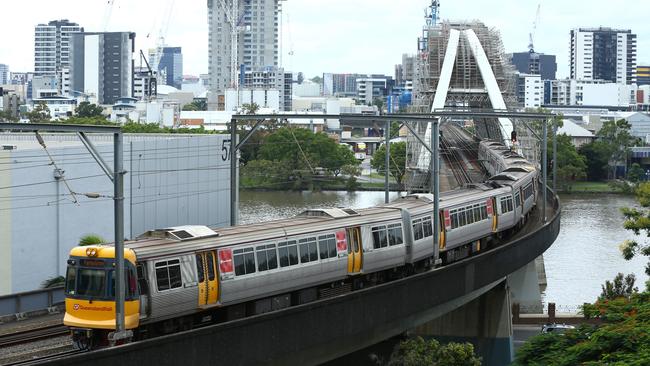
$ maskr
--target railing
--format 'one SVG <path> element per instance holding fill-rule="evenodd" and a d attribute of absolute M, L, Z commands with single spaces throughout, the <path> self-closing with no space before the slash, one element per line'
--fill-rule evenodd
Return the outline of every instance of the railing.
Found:
<path fill-rule="evenodd" d="M 55 287 L 51 288 L 35 290 L 31 291 L 0 296 L 0 318 L 14 315 L 19 316 L 22 314 L 35 312 L 46 311 L 57 305 L 64 303 L 65 297 L 63 287 Z"/>
<path fill-rule="evenodd" d="M 593 324 L 598 324 L 602 321 L 598 318 L 589 318 L 582 314 L 582 305 L 560 305 L 550 302 L 546 306 L 540 305 L 535 306 L 525 305 L 521 305 L 517 303 L 512 304 L 512 323 L 528 325 L 535 324 L 557 323 L 576 324 L 588 323 Z"/>

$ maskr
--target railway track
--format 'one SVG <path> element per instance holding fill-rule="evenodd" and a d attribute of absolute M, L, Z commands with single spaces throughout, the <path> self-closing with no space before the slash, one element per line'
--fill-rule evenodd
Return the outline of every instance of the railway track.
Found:
<path fill-rule="evenodd" d="M 33 342 L 39 340 L 61 336 L 69 334 L 69 329 L 65 326 L 61 324 L 57 324 L 40 328 L 17 332 L 0 336 L 0 348 L 21 344 Z"/>
<path fill-rule="evenodd" d="M 2 366 L 15 366 L 19 365 L 23 366 L 32 365 L 37 365 L 47 361 L 52 361 L 66 358 L 70 356 L 82 353 L 89 352 L 85 350 L 68 350 L 61 352 L 47 355 L 39 356 L 35 358 L 27 360 L 19 361 L 11 363 L 5 364 Z"/>
<path fill-rule="evenodd" d="M 464 148 L 467 144 L 466 140 L 452 127 L 448 126 L 444 130 L 442 138 L 440 139 L 442 152 L 447 164 L 451 170 L 454 177 L 458 184 L 461 185 L 472 183 L 471 177 L 467 171 L 462 154 L 461 154 L 460 150 Z"/>

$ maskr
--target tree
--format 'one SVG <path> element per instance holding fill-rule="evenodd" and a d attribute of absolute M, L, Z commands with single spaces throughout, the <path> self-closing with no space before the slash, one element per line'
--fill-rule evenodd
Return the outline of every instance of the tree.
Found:
<path fill-rule="evenodd" d="M 613 300 L 622 297 L 629 299 L 634 293 L 638 292 L 638 288 L 634 287 L 635 281 L 635 274 L 630 274 L 624 277 L 623 273 L 619 273 L 612 282 L 606 281 L 604 285 L 602 285 L 602 292 L 599 298 L 600 301 L 609 300 Z"/>
<path fill-rule="evenodd" d="M 257 103 L 253 102 L 254 103 L 246 103 L 242 104 L 242 109 L 243 113 L 249 115 L 253 115 L 257 113 L 259 111 L 260 107 Z"/>
<path fill-rule="evenodd" d="M 303 72 L 298 72 L 297 77 L 297 84 L 302 84 L 304 81 L 304 76 Z"/>
<path fill-rule="evenodd" d="M 382 113 L 384 105 L 384 100 L 381 98 L 374 98 L 372 105 L 376 106 L 377 107 L 379 112 Z"/>
<path fill-rule="evenodd" d="M 90 104 L 92 103 L 83 100 L 75 109 L 75 115 L 82 118 L 87 117 L 91 118 L 94 117 L 101 117 L 105 118 L 103 115 L 103 108 L 95 104 Z"/>
<path fill-rule="evenodd" d="M 644 179 L 645 173 L 645 172 L 641 166 L 637 163 L 633 163 L 630 168 L 628 172 L 628 176 L 627 179 L 632 182 L 637 184 L 642 180 Z"/>
<path fill-rule="evenodd" d="M 202 99 L 197 99 L 189 103 L 184 105 L 182 109 L 184 111 L 207 111 L 207 104 L 206 100 Z"/>
<path fill-rule="evenodd" d="M 625 219 L 624 228 L 632 232 L 636 238 L 646 238 L 650 237 L 650 210 L 647 209 L 650 207 L 650 183 L 642 183 L 637 188 L 635 193 L 637 201 L 641 204 L 642 208 L 622 208 L 621 210 Z M 619 246 L 623 256 L 627 261 L 640 254 L 650 258 L 650 245 L 647 241 L 639 243 L 637 240 L 626 240 Z M 650 260 L 646 265 L 645 271 L 650 277 Z M 650 281 L 648 281 L 647 286 L 650 290 Z"/>
<path fill-rule="evenodd" d="M 101 236 L 94 234 L 87 234 L 89 235 L 82 236 L 79 241 L 79 246 L 85 246 L 102 244 L 106 242 Z"/>
<path fill-rule="evenodd" d="M 323 80 L 320 76 L 316 76 L 310 79 L 310 80 L 315 83 L 320 84 L 322 84 Z"/>
<path fill-rule="evenodd" d="M 481 366 L 481 359 L 475 355 L 473 345 L 469 343 L 452 343 L 441 345 L 437 340 L 433 339 L 426 341 L 420 337 L 402 341 L 395 349 L 388 364 L 390 366 Z"/>
<path fill-rule="evenodd" d="M 578 151 L 585 159 L 587 166 L 587 179 L 593 181 L 601 181 L 607 179 L 608 173 L 608 168 L 609 160 L 612 154 L 611 147 L 607 142 L 597 140 L 581 146 Z"/>
<path fill-rule="evenodd" d="M 32 123 L 40 123 L 49 122 L 51 118 L 49 107 L 45 103 L 41 102 L 41 103 L 37 104 L 32 111 L 27 113 L 26 116 Z"/>
<path fill-rule="evenodd" d="M 307 129 L 283 127 L 275 131 L 268 133 L 260 147 L 256 159 L 280 162 L 283 169 L 283 180 L 289 183 L 284 188 L 301 189 L 312 187 L 317 188 L 323 183 L 339 174 L 343 166 L 359 164 L 350 150 L 338 144 L 324 133 L 315 133 Z M 325 176 L 315 175 L 321 170 L 325 172 Z"/>
<path fill-rule="evenodd" d="M 0 111 L 0 121 L 18 122 L 19 120 L 19 118 L 12 115 L 11 111 L 7 110 L 5 111 Z"/>
<path fill-rule="evenodd" d="M 49 278 L 45 280 L 41 283 L 41 288 L 44 289 L 52 288 L 57 287 L 63 286 L 65 283 L 65 277 L 61 276 L 55 276 Z"/>
<path fill-rule="evenodd" d="M 585 161 L 585 157 L 579 154 L 571 141 L 571 138 L 565 134 L 557 135 L 557 153 L 556 160 L 558 177 L 557 178 L 558 184 L 565 189 L 570 189 L 571 184 L 577 180 L 584 179 L 586 175 L 587 166 Z M 549 141 L 549 145 L 551 145 L 553 141 Z"/>
<path fill-rule="evenodd" d="M 622 119 L 617 121 L 608 121 L 604 123 L 601 129 L 597 132 L 597 137 L 609 147 L 610 156 L 608 160 L 608 165 L 610 169 L 610 179 L 616 179 L 616 166 L 622 163 L 627 167 L 627 160 L 631 150 L 631 147 L 640 144 L 639 139 L 630 134 L 631 126 L 626 120 Z"/>
<path fill-rule="evenodd" d="M 401 189 L 403 178 L 406 172 L 406 142 L 399 142 L 390 144 L 389 170 L 389 174 L 394 177 Z M 386 171 L 385 161 L 386 149 L 385 145 L 383 145 L 375 151 L 371 161 L 371 166 L 379 172 L 382 173 Z"/>

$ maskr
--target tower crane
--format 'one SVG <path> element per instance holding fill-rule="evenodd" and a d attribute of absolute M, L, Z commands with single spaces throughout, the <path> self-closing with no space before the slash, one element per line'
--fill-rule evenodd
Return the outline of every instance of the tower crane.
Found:
<path fill-rule="evenodd" d="M 109 24 L 112 13 L 113 8 L 115 1 L 116 0 L 107 0 L 104 18 L 102 28 L 103 32 L 106 32 Z"/>
<path fill-rule="evenodd" d="M 225 16 L 226 20 L 230 25 L 230 36 L 231 40 L 230 59 L 230 86 L 233 88 L 237 88 L 238 84 L 237 71 L 238 73 L 238 47 L 239 33 L 245 31 L 244 20 L 245 16 L 249 13 L 246 11 L 239 15 L 239 0 L 219 0 L 219 4 L 222 9 Z"/>
<path fill-rule="evenodd" d="M 536 29 L 538 25 L 540 20 L 540 16 L 541 4 L 538 4 L 535 20 L 534 19 L 532 30 L 529 34 L 529 43 L 528 47 L 530 53 L 534 53 L 534 38 L 536 31 Z"/>

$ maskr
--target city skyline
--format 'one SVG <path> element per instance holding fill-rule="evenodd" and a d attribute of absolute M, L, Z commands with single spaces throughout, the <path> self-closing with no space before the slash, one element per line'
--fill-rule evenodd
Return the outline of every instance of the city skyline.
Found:
<path fill-rule="evenodd" d="M 392 74 L 394 65 L 400 63 L 402 53 L 415 53 L 417 40 L 423 24 L 423 11 L 429 0 L 409 0 L 408 4 L 399 4 L 386 0 L 361 0 L 353 2 L 341 0 L 288 0 L 283 3 L 281 42 L 283 68 L 295 72 L 302 72 L 309 78 L 326 72 L 375 73 Z M 184 73 L 196 75 L 208 72 L 208 34 L 207 7 L 204 0 L 181 4 L 172 0 L 159 1 L 145 0 L 129 3 L 124 0 L 115 0 L 107 31 L 136 31 L 136 52 L 155 47 L 161 23 L 171 14 L 165 37 L 167 45 L 183 47 L 184 61 Z M 559 78 L 569 77 L 569 33 L 572 28 L 600 26 L 632 30 L 637 36 L 637 65 L 650 64 L 650 27 L 645 26 L 645 16 L 650 8 L 650 3 L 642 0 L 629 0 L 605 7 L 605 1 L 562 2 L 558 0 L 548 0 L 542 4 L 535 40 L 536 51 L 557 56 Z M 58 19 L 67 19 L 80 25 L 90 32 L 102 31 L 106 10 L 106 0 L 68 0 L 65 7 L 45 0 L 4 3 L 6 14 L 15 14 L 4 21 L 6 29 L 12 29 L 11 45 L 0 48 L 0 63 L 7 64 L 11 71 L 34 71 L 34 26 Z M 506 52 L 520 52 L 527 50 L 528 34 L 532 29 L 537 3 L 523 3 L 512 0 L 501 1 L 489 7 L 479 0 L 469 0 L 461 4 L 443 1 L 441 7 L 441 18 L 453 20 L 478 19 L 501 32 Z M 142 16 L 147 13 L 152 14 L 149 18 Z"/>

